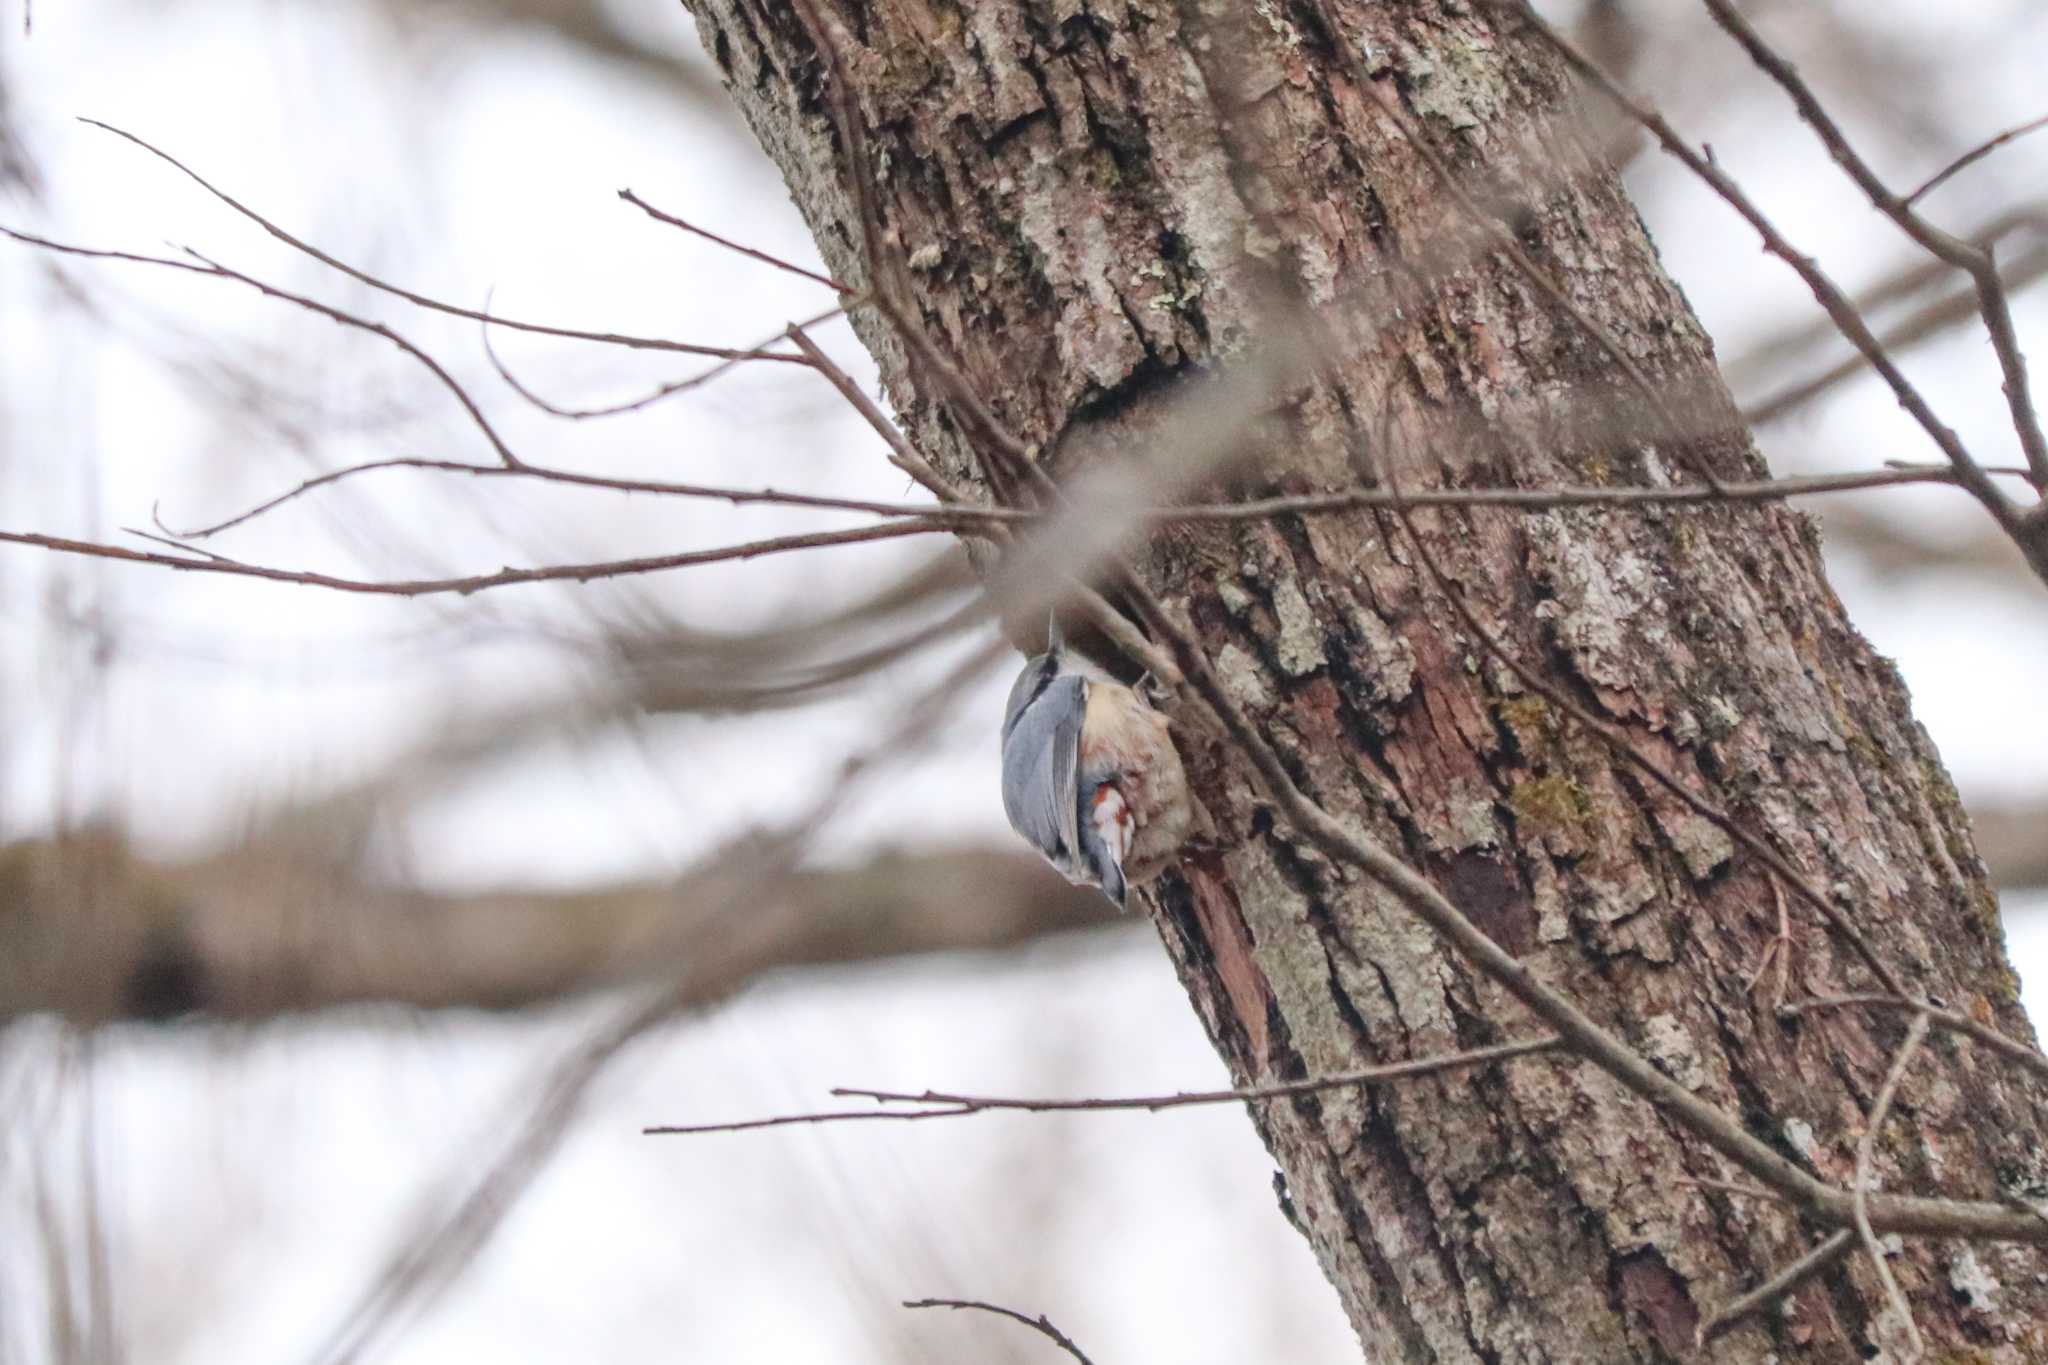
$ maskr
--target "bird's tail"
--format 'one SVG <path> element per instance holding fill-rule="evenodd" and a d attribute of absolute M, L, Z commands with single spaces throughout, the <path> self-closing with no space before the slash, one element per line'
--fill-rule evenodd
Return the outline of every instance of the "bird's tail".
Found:
<path fill-rule="evenodd" d="M 1119 910 L 1126 910 L 1128 887 L 1122 868 L 1112 857 L 1105 857 L 1101 869 L 1101 889 L 1116 905 Z"/>

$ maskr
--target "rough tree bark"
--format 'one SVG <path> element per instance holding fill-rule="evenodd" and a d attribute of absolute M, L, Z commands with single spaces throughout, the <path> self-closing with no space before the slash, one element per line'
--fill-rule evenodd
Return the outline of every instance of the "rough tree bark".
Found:
<path fill-rule="evenodd" d="M 1332 369 L 1254 427 L 1258 492 L 1353 486 L 1361 449 L 1401 463 L 1412 486 L 1643 482 L 1763 470 L 1714 370 L 1712 349 L 1614 177 L 1577 130 L 1570 89 L 1548 54 L 1461 0 L 1222 5 L 1154 0 L 836 0 L 873 164 L 849 167 L 824 112 L 817 56 L 786 0 L 686 0 L 729 86 L 842 279 L 868 279 L 847 177 L 866 176 L 930 330 L 993 408 L 1064 471 L 1089 452 L 1142 448 L 1184 375 L 1242 353 L 1305 305 L 1324 317 Z M 1138 571 L 1185 618 L 1317 801 L 1410 857 L 1493 936 L 1692 1088 L 1828 1178 L 1842 1181 L 1905 1018 L 1839 1013 L 1791 1027 L 1745 985 L 1779 922 L 1770 878 L 1721 831 L 1644 781 L 1475 646 L 1384 514 L 1170 529 L 1150 540 Z M 1678 511 L 1494 511 L 1417 517 L 1434 557 L 1510 649 L 1827 886 L 1910 984 L 2031 1039 L 1969 824 L 1895 674 L 1843 618 L 1803 513 L 1762 506 Z M 1686 1185 L 1725 1172 L 1711 1154 L 1589 1064 L 1543 1057 L 1396 1087 L 1267 1106 L 1253 1115 L 1284 1174 L 1289 1204 L 1376 1361 L 1842 1361 L 1895 1341 L 1869 1264 L 1848 1263 L 1699 1354 L 1691 1343 L 1699 1316 L 1811 1244 L 1817 1233 L 1784 1207 Z M 1241 753 L 1191 722 L 1182 741 L 1216 844 L 1187 856 L 1146 898 L 1203 1021 L 1240 1082 L 1331 1072 L 1530 1033 L 1525 1014 L 1369 881 L 1322 858 L 1272 817 Z M 1879 1164 L 1886 1187 L 1990 1197 L 2048 1179 L 2048 1104 L 1989 1056 L 1941 1041 L 1909 1072 Z M 1955 1360 L 2048 1360 L 2048 1265 L 2031 1249 L 1912 1243 L 1893 1262 L 1930 1340 Z M 1692 437 L 1651 445 L 1654 416 L 1591 337 L 1494 252 L 1353 70 L 1356 42 L 1479 201 L 1684 411 Z M 956 477 L 979 477 L 934 388 L 875 317 L 856 319 L 918 444 Z M 1862 966 L 1795 904 L 1794 994 L 1869 986 Z"/>

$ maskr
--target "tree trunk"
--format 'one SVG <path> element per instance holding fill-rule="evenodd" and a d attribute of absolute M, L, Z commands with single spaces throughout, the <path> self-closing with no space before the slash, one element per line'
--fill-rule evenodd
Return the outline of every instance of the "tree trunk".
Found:
<path fill-rule="evenodd" d="M 843 280 L 869 279 L 847 176 L 866 176 L 928 328 L 999 417 L 1064 465 L 1076 449 L 1138 448 L 1171 408 L 1176 378 L 1244 352 L 1302 308 L 1316 310 L 1331 368 L 1253 430 L 1257 493 L 1355 487 L 1360 449 L 1415 487 L 1641 483 L 1764 472 L 1717 376 L 1710 343 L 1658 259 L 1617 179 L 1585 143 L 1566 82 L 1547 52 L 1459 0 L 1331 4 L 1342 38 L 1301 4 L 873 0 L 837 14 L 873 165 L 848 167 L 824 111 L 817 54 L 785 0 L 686 0 L 732 91 Z M 1787 1025 L 1748 981 L 1780 924 L 1772 880 L 1756 861 L 1526 689 L 1468 636 L 1388 513 L 1169 528 L 1151 539 L 1138 572 L 1184 618 L 1314 800 L 1407 856 L 1494 938 L 1685 1084 L 1827 1178 L 1843 1183 L 1905 1017 L 1842 1011 Z M 1848 624 L 1822 573 L 1812 522 L 1780 505 L 1718 508 L 1433 512 L 1415 518 L 1434 559 L 1506 647 L 1826 887 L 1911 986 L 2031 1041 L 1967 820 L 1894 672 Z M 1701 1353 L 1691 1345 L 1699 1318 L 1817 1240 L 1818 1230 L 1783 1205 L 1685 1184 L 1728 1174 L 1714 1154 L 1590 1064 L 1540 1056 L 1404 1084 L 1253 1107 L 1298 1219 L 1375 1361 L 1843 1361 L 1899 1341 L 1869 1262 L 1847 1262 Z M 1324 858 L 1273 816 L 1242 753 L 1189 722 L 1182 743 L 1215 843 L 1189 853 L 1146 897 L 1202 1020 L 1241 1083 L 1328 1073 L 1536 1032 L 1524 1011 L 1369 880 Z M 1908 1072 L 1877 1167 L 1886 1188 L 1993 1198 L 2048 1178 L 2048 1105 L 1985 1051 L 1937 1039 Z M 1892 1261 L 1929 1341 L 1971 1360 L 2048 1360 L 2048 1266 L 2034 1249 L 1915 1241 Z M 1651 377 L 1693 435 L 1652 445 L 1656 418 L 1595 339 L 1492 248 L 1342 50 L 1358 43 L 1467 191 Z M 870 311 L 855 318 L 919 447 L 963 481 L 980 476 L 934 385 Z M 1793 995 L 1871 988 L 1862 964 L 1794 903 Z"/>

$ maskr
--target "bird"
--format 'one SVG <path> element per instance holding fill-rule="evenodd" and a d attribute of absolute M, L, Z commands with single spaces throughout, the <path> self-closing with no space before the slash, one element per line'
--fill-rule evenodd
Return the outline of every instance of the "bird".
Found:
<path fill-rule="evenodd" d="M 1073 883 L 1097 887 L 1122 910 L 1130 886 L 1147 882 L 1169 866 L 1188 835 L 1193 813 L 1185 773 L 1166 718 L 1135 691 L 1066 646 L 1055 618 L 1049 627 L 1047 651 L 1027 659 L 1010 692 L 1001 731 L 1003 805 L 1012 827 Z"/>

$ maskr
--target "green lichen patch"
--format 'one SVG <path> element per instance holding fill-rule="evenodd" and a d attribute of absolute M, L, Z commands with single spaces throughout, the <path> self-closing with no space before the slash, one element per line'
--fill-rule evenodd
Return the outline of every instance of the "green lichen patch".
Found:
<path fill-rule="evenodd" d="M 1532 757 L 1539 755 L 1547 749 L 1558 728 L 1558 718 L 1546 700 L 1536 696 L 1499 697 L 1494 703 L 1495 712 L 1508 729 L 1516 745 L 1524 755 Z"/>
<path fill-rule="evenodd" d="M 1540 834 L 1559 836 L 1581 845 L 1589 842 L 1593 809 L 1588 792 L 1569 777 L 1557 773 L 1517 783 L 1510 789 L 1507 803 L 1520 825 Z"/>

